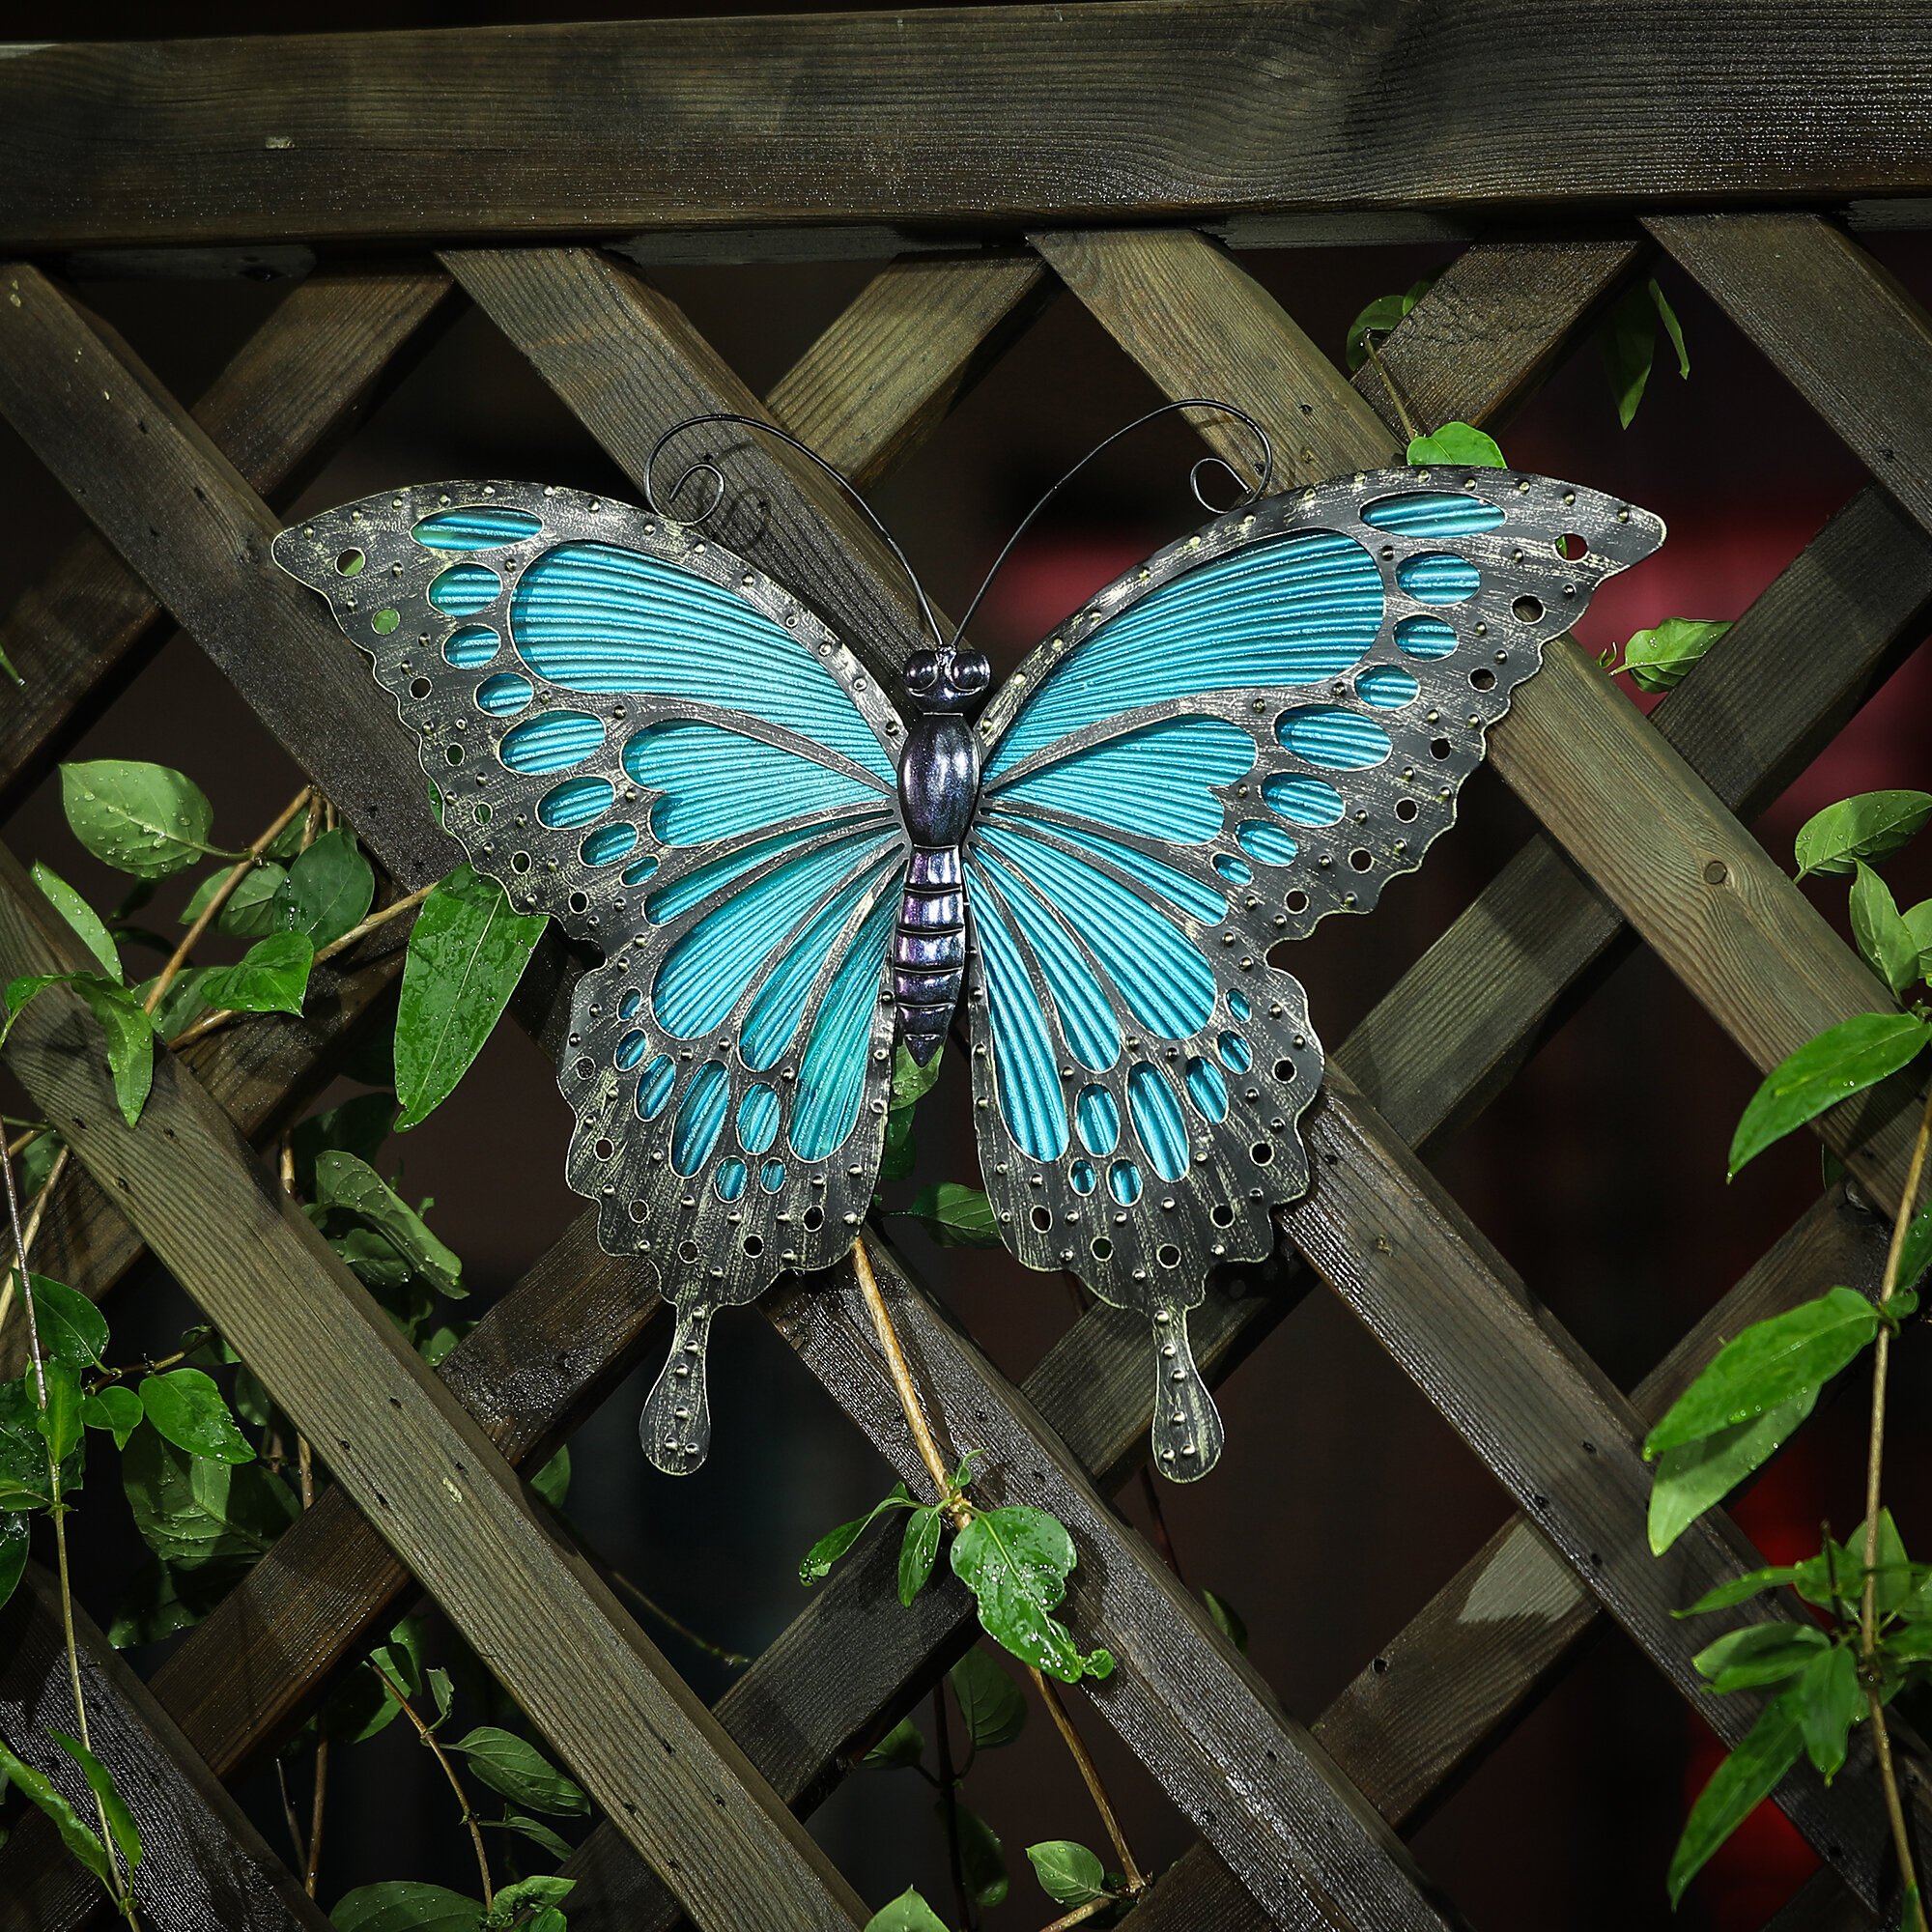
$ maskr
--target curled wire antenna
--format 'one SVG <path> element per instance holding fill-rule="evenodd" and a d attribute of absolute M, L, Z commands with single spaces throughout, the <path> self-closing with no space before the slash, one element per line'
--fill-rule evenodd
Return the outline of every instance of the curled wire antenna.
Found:
<path fill-rule="evenodd" d="M 1181 410 L 1208 409 L 1231 415 L 1244 425 L 1255 437 L 1260 457 L 1258 479 L 1252 487 L 1242 489 L 1240 477 L 1232 465 L 1216 454 L 1202 458 L 1189 469 L 1190 489 L 1197 502 L 1212 516 L 1241 509 L 1267 494 L 1273 477 L 1274 450 L 1268 434 L 1249 413 L 1225 401 L 1208 398 L 1182 398 L 1161 406 L 1129 422 L 1094 445 L 1047 490 L 1021 521 L 995 560 L 955 629 L 955 643 L 962 635 L 1019 540 L 1041 511 L 1080 471 L 1113 444 L 1157 417 Z M 1225 472 L 1242 492 L 1232 504 L 1220 508 L 1208 500 L 1202 488 L 1204 474 L 1212 469 Z"/>
<path fill-rule="evenodd" d="M 850 481 L 802 440 L 773 424 L 746 414 L 721 412 L 687 417 L 667 430 L 653 445 L 645 462 L 644 482 L 646 503 L 654 515 L 686 526 L 700 526 L 717 511 L 727 489 L 722 470 L 707 458 L 687 466 L 670 485 L 667 500 L 674 503 L 693 477 L 708 476 L 713 484 L 708 501 L 694 515 L 667 507 L 656 487 L 657 464 L 667 445 L 689 430 L 709 424 L 739 425 L 772 436 L 806 457 L 840 488 L 886 545 L 910 582 L 925 623 L 938 649 L 948 648 L 926 593 L 899 545 Z"/>

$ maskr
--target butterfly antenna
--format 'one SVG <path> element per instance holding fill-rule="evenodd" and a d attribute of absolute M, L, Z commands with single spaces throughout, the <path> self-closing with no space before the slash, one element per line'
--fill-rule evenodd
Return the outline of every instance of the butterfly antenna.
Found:
<path fill-rule="evenodd" d="M 926 626 L 939 649 L 948 648 L 928 597 L 903 551 L 854 485 L 838 470 L 799 439 L 766 420 L 736 412 L 712 412 L 685 418 L 665 432 L 654 444 L 646 460 L 644 478 L 645 500 L 654 515 L 688 526 L 701 525 L 718 510 L 727 489 L 723 472 L 707 458 L 685 468 L 670 486 L 668 497 L 674 502 L 688 481 L 700 474 L 709 475 L 714 486 L 709 501 L 695 515 L 680 515 L 660 502 L 655 480 L 659 457 L 668 443 L 691 429 L 709 424 L 741 425 L 774 437 L 807 458 L 845 494 L 890 551 L 910 582 Z"/>
<path fill-rule="evenodd" d="M 1197 502 L 1213 516 L 1243 508 L 1268 493 L 1275 462 L 1272 441 L 1264 428 L 1246 412 L 1222 400 L 1207 398 L 1183 398 L 1161 406 L 1129 422 L 1094 446 L 1047 490 L 1021 521 L 995 560 L 955 629 L 954 642 L 962 636 L 1019 540 L 1050 501 L 1088 465 L 1118 441 L 1157 417 L 1181 410 L 1206 409 L 1231 415 L 1246 426 L 1256 439 L 1261 456 L 1258 481 L 1224 509 L 1212 504 L 1202 491 L 1202 476 L 1210 467 L 1225 471 L 1240 489 L 1242 480 L 1232 465 L 1217 454 L 1197 460 L 1189 471 L 1190 488 Z"/>

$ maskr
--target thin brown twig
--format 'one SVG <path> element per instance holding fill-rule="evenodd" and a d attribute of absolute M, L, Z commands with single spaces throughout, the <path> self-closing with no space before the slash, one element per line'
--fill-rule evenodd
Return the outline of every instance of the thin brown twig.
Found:
<path fill-rule="evenodd" d="M 46 1179 L 36 1195 L 34 1208 L 17 1242 L 19 1265 L 22 1270 L 43 1223 L 47 1205 L 68 1165 L 71 1151 L 64 1145 L 49 1169 Z M 0 1287 L 0 1333 L 4 1333 L 5 1324 L 14 1297 L 16 1283 L 26 1277 L 10 1266 L 4 1285 Z M 12 1192 L 11 1156 L 8 1163 L 10 1196 Z M 32 1336 L 30 1323 L 30 1341 L 37 1350 L 38 1344 Z"/>
<path fill-rule="evenodd" d="M 1113 1845 L 1131 1895 L 1138 1895 L 1150 1883 L 1135 1862 L 1096 1767 L 1051 1684 L 1034 1664 L 1027 1667 L 1036 1689 L 1048 1709 L 1063 1739 L 1075 1761 Z"/>
<path fill-rule="evenodd" d="M 734 1651 L 706 1638 L 681 1621 L 649 1597 L 632 1578 L 615 1569 L 604 1564 L 603 1569 L 609 1579 L 663 1624 L 705 1653 L 731 1667 L 744 1668 L 753 1661 L 751 1657 Z"/>
<path fill-rule="evenodd" d="M 1041 1932 L 1065 1932 L 1087 1921 L 1117 1903 L 1117 1899 L 1111 1894 L 1091 1900 L 1050 1922 Z"/>
<path fill-rule="evenodd" d="M 971 1508 L 953 1490 L 950 1467 L 927 1421 L 889 1311 L 877 1281 L 863 1236 L 855 1237 L 852 1253 L 855 1271 L 893 1380 L 916 1444 L 933 1483 L 937 1499 L 957 1530 L 971 1519 Z"/>
<path fill-rule="evenodd" d="M 369 1661 L 371 1667 L 416 1729 L 420 1740 L 431 1751 L 443 1771 L 461 1805 L 464 1822 L 471 1835 L 479 1867 L 486 1915 L 494 1909 L 494 1895 L 486 1852 L 479 1826 L 459 1777 L 432 1729 L 421 1717 L 397 1684 L 373 1657 Z"/>
<path fill-rule="evenodd" d="M 278 1790 L 286 1823 L 298 1867 L 305 1855 L 304 1841 L 298 1827 L 287 1781 L 283 1761 L 279 1753 L 273 1759 Z"/>
<path fill-rule="evenodd" d="M 156 1011 L 167 991 L 205 934 L 248 872 L 261 863 L 263 853 L 307 801 L 311 789 L 305 786 L 269 828 L 250 844 L 245 855 L 223 879 L 158 975 L 144 1003 L 144 1009 L 151 1014 Z"/>
<path fill-rule="evenodd" d="M 1928 1932 L 1925 1904 L 1918 1889 L 1916 1870 L 1883 1708 L 1878 1662 L 1877 1564 L 1888 1374 L 1891 1332 L 1889 1321 L 1882 1320 L 1876 1340 L 1868 1445 L 1862 1582 L 1860 1622 L 1861 1671 L 1872 1722 L 1889 1823 L 1902 1879 L 1915 1904 L 1918 1932 Z M 1932 1137 L 1932 1087 L 1928 1090 L 1888 1251 L 1878 1306 L 1883 1318 L 1892 1298 Z"/>
<path fill-rule="evenodd" d="M 1417 438 L 1418 432 L 1406 407 L 1400 391 L 1383 363 L 1373 338 L 1373 332 L 1365 332 L 1363 338 L 1364 347 L 1394 407 L 1408 442 L 1413 442 Z"/>
<path fill-rule="evenodd" d="M 945 1703 L 945 1682 L 934 1686 L 933 1698 L 936 1753 L 939 1772 L 940 1804 L 948 1850 L 949 1869 L 963 1932 L 975 1932 L 975 1919 L 964 1875 L 958 1814 L 957 1776 L 953 1771 L 950 1735 L 950 1724 Z"/>

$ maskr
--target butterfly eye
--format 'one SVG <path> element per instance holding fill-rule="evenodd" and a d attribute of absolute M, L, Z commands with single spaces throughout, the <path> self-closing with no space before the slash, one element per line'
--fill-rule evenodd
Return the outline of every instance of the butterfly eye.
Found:
<path fill-rule="evenodd" d="M 937 654 L 929 650 L 922 650 L 911 654 L 905 668 L 904 679 L 907 689 L 915 693 L 925 693 L 933 688 L 939 674 L 939 662 Z"/>
<path fill-rule="evenodd" d="M 978 651 L 966 651 L 957 654 L 952 664 L 949 680 L 954 690 L 962 695 L 971 696 L 985 690 L 990 680 L 990 665 L 984 655 Z"/>

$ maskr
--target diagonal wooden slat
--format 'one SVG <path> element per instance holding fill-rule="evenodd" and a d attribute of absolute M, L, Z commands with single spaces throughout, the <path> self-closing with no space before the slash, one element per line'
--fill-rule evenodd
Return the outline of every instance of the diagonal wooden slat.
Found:
<path fill-rule="evenodd" d="M 634 1843 L 704 1928 L 838 1926 L 864 1923 L 866 1909 L 765 1782 L 585 1565 L 540 1522 L 509 1464 L 285 1195 L 270 1187 L 225 1115 L 171 1056 L 161 1055 L 139 1126 L 127 1127 L 112 1097 L 99 1032 L 75 995 L 53 987 L 26 1009 L 14 1028 L 9 1064 L 99 1180 L 123 1199 L 130 1220 L 304 1435 L 318 1445 L 335 1476 Z M 39 923 L 27 875 L 0 849 L 0 961 L 8 976 L 62 970 L 69 950 Z M 594 1703 L 580 1695 L 584 1681 L 599 1685 Z"/>
<path fill-rule="evenodd" d="M 293 290 L 212 385 L 192 412 L 196 421 L 256 491 L 274 497 L 292 496 L 410 365 L 453 308 L 451 278 L 438 265 L 402 262 L 317 273 Z M 0 646 L 24 682 L 0 700 L 0 820 L 4 820 L 148 661 L 168 633 L 143 581 L 92 531 L 73 541 L 0 626 Z"/>
<path fill-rule="evenodd" d="M 1844 232 L 1812 214 L 1756 214 L 1647 217 L 1645 225 L 1676 261 L 1695 278 L 1864 464 L 1872 475 L 1921 526 L 1932 530 L 1932 414 L 1915 406 L 1932 364 L 1932 319 L 1871 255 Z"/>
<path fill-rule="evenodd" d="M 768 395 L 767 407 L 775 417 L 862 490 L 879 481 L 934 430 L 1058 292 L 1058 284 L 1030 254 L 1001 260 L 902 260 L 876 276 Z M 889 436 L 877 434 L 881 421 L 894 424 Z"/>
<path fill-rule="evenodd" d="M 1518 691 L 1511 713 L 1489 733 L 1490 761 L 1743 1049 L 1765 1071 L 1832 1023 L 1896 1004 L 1785 875 L 1742 830 L 1692 770 L 1571 643 L 1548 645 L 1542 673 Z M 1202 383 L 1250 410 L 1285 450 L 1293 447 L 1310 389 L 1320 384 L 1333 402 L 1333 447 L 1362 469 L 1400 460 L 1390 431 L 1246 272 L 1192 231 L 1144 230 L 1112 238 L 1096 255 L 1064 250 L 1063 277 L 1170 396 L 1199 393 Z M 1820 1119 L 1819 1132 L 1877 1198 L 1893 1198 L 1908 1155 L 1910 1089 L 1896 1079 Z M 1221 312 L 1214 336 L 1183 323 L 1194 306 Z M 1236 345 L 1222 366 L 1210 352 L 1221 340 Z"/>
<path fill-rule="evenodd" d="M 140 1835 L 142 1855 L 137 1886 L 141 1924 L 155 1932 L 205 1932 L 213 1925 L 239 1932 L 327 1932 L 328 1920 L 186 1743 L 151 1693 L 77 1605 L 71 1614 L 92 1747 L 114 1771 Z M 93 1818 L 93 1800 L 74 1763 L 46 1735 L 50 1729 L 75 1732 L 58 1580 L 32 1564 L 0 1617 L 0 1733 L 15 1750 L 53 1779 L 85 1820 Z M 0 1886 L 0 1932 L 42 1932 L 50 1922 L 73 1923 L 105 1904 L 101 1885 L 62 1850 L 50 1820 L 29 1809 L 9 1834 L 32 1873 L 25 1883 Z"/>
<path fill-rule="evenodd" d="M 980 8 L 151 43 L 25 50 L 0 70 L 0 168 L 11 184 L 0 238 L 12 249 L 370 239 L 619 237 L 634 231 L 888 222 L 956 236 L 1035 225 L 1207 219 L 1277 211 L 1448 211 L 1461 219 L 1690 202 L 1820 205 L 1853 196 L 1932 193 L 1932 131 L 1917 78 L 1932 56 L 1924 14 L 1906 0 L 1863 0 L 1852 14 L 1824 0 L 1718 0 L 1694 10 L 1646 4 L 1607 34 L 1601 12 L 1577 0 L 1388 13 L 1365 0 L 1135 0 L 1135 4 Z M 1444 100 L 1508 101 L 1508 114 L 1445 116 Z"/>

